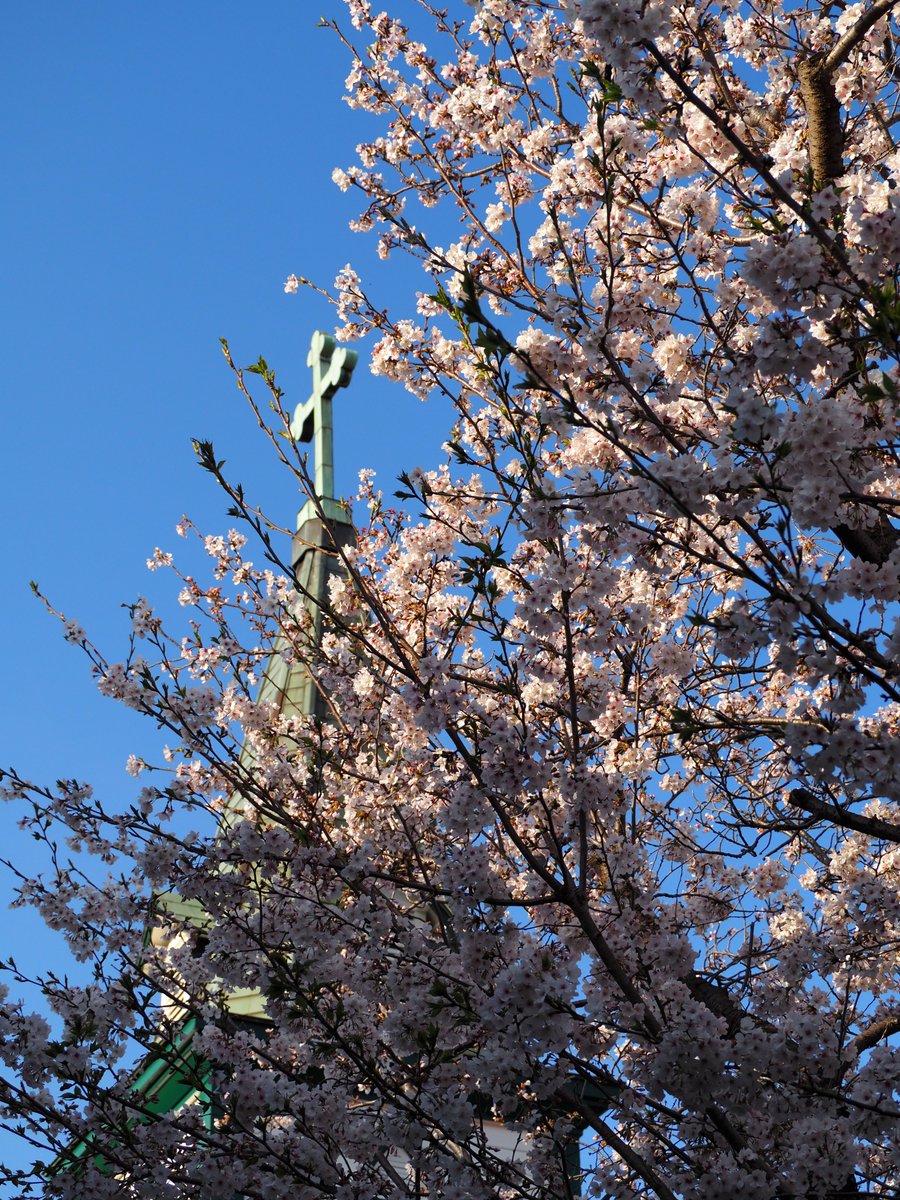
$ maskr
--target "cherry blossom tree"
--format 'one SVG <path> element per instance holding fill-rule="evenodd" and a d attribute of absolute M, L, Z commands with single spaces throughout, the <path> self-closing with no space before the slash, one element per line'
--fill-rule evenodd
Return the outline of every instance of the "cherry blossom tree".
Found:
<path fill-rule="evenodd" d="M 467 1198 L 590 1196 L 701 1200 L 896 1196 L 900 1169 L 897 1038 L 900 1033 L 900 552 L 897 448 L 900 62 L 893 0 L 856 3 L 766 0 L 486 0 L 466 6 L 348 0 L 348 15 L 328 23 L 349 49 L 348 100 L 382 129 L 334 179 L 360 196 L 359 230 L 378 236 L 380 255 L 418 258 L 423 286 L 407 314 L 389 314 L 350 266 L 333 290 L 343 342 L 372 335 L 371 370 L 456 408 L 441 468 L 404 475 L 398 508 L 362 473 L 355 544 L 321 543 L 333 566 L 328 596 L 306 596 L 277 534 L 203 445 L 199 456 L 229 494 L 243 532 L 205 539 L 212 578 L 181 577 L 190 632 L 173 635 L 139 602 L 127 657 L 110 663 L 74 624 L 65 630 L 90 656 L 101 690 L 158 721 L 173 748 L 161 764 L 132 763 L 144 786 L 127 811 L 109 811 L 78 781 L 52 790 L 5 773 L 6 791 L 53 853 L 46 876 L 21 882 L 21 896 L 66 935 L 90 982 L 39 979 L 50 1017 L 4 1001 L 2 1115 L 57 1159 L 43 1188 L 64 1197 Z M 282 463 L 313 493 L 274 374 L 261 362 L 250 375 L 228 360 Z M 125 1066 L 161 1048 L 204 1101 L 162 1114 Z M 272 654 L 313 678 L 321 700 L 309 716 L 269 704 L 256 690 Z M 236 994 L 262 995 L 266 1020 L 241 1020 Z M 501 1153 L 485 1132 L 493 1120 L 516 1144 Z M 192 1056 L 177 1057 L 189 1021 Z M 178 571 L 161 550 L 149 565 Z"/>

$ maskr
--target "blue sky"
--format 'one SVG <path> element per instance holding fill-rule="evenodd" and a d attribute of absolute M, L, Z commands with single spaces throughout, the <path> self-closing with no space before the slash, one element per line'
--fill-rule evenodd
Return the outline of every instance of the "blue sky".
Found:
<path fill-rule="evenodd" d="M 309 393 L 305 356 L 312 329 L 333 327 L 331 311 L 312 295 L 285 296 L 281 283 L 292 271 L 328 284 L 347 260 L 372 275 L 385 302 L 410 315 L 416 278 L 398 263 L 379 270 L 372 240 L 347 231 L 356 203 L 331 183 L 331 169 L 354 162 L 353 148 L 373 128 L 341 102 L 346 55 L 330 31 L 315 28 L 320 14 L 343 15 L 341 0 L 191 1 L 92 0 L 87 4 L 36 0 L 5 9 L 2 261 L 3 437 L 0 442 L 6 508 L 3 595 L 0 759 L 33 778 L 86 777 L 109 800 L 133 795 L 136 784 L 123 770 L 129 752 L 157 757 L 158 735 L 134 716 L 98 696 L 84 661 L 29 593 L 31 578 L 113 658 L 125 644 L 129 620 L 120 606 L 143 593 L 161 604 L 174 597 L 174 580 L 147 572 L 144 563 L 156 545 L 179 551 L 174 526 L 184 512 L 210 533 L 227 529 L 226 501 L 194 463 L 191 438 L 211 438 L 245 489 L 290 525 L 298 505 L 294 489 L 278 470 L 233 385 L 217 341 L 226 336 L 239 363 L 266 356 L 294 404 Z M 350 492 L 359 468 L 373 466 L 388 493 L 398 470 L 439 461 L 447 415 L 371 378 L 363 360 L 352 384 L 335 402 L 337 491 Z M 39 933 L 25 914 L 7 914 L 0 898 L 2 952 L 33 968 L 64 965 L 58 941 Z M 1 811 L 4 854 L 26 865 L 35 857 L 9 809 Z"/>

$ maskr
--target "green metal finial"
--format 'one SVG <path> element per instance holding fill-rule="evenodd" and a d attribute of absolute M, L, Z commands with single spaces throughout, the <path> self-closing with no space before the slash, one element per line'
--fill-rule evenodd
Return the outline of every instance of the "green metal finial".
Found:
<path fill-rule="evenodd" d="M 306 364 L 313 370 L 313 393 L 306 402 L 297 406 L 290 427 L 291 437 L 300 442 L 314 441 L 314 487 L 326 517 L 347 522 L 346 513 L 338 506 L 334 492 L 333 425 L 332 400 L 338 389 L 348 386 L 359 355 L 354 351 L 338 346 L 334 338 L 317 330 L 312 337 Z M 308 519 L 318 515 L 313 501 L 307 501 L 298 517 L 298 528 Z"/>

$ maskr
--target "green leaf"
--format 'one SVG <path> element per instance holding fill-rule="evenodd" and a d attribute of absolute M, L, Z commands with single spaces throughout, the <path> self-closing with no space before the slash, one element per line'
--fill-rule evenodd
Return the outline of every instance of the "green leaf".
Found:
<path fill-rule="evenodd" d="M 483 328 L 479 332 L 475 340 L 475 345 L 480 348 L 485 350 L 489 353 L 495 353 L 503 349 L 502 345 L 493 329 L 489 328 Z"/>
<path fill-rule="evenodd" d="M 439 285 L 437 292 L 431 295 L 429 298 L 452 315 L 457 312 L 456 306 L 445 290 L 443 285 Z"/>

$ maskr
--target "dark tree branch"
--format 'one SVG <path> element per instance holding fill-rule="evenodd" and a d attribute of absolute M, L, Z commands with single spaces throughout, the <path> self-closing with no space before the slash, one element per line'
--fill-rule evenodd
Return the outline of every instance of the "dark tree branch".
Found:
<path fill-rule="evenodd" d="M 868 528 L 855 529 L 844 523 L 835 524 L 831 531 L 836 535 L 845 549 L 855 558 L 881 566 L 888 559 L 900 540 L 900 533 L 882 513 L 876 525 Z"/>
<path fill-rule="evenodd" d="M 841 120 L 841 107 L 836 94 L 833 73 L 842 65 L 871 28 L 897 4 L 899 0 L 877 0 L 858 21 L 840 38 L 827 54 L 815 54 L 801 58 L 797 64 L 797 75 L 808 124 L 808 151 L 815 189 L 822 189 L 843 173 L 844 136 Z"/>
<path fill-rule="evenodd" d="M 802 58 L 797 64 L 797 74 L 801 95 L 807 116 L 808 153 L 815 189 L 822 189 L 843 173 L 843 154 L 844 142 L 840 104 L 837 98 L 833 77 L 821 57 Z"/>
<path fill-rule="evenodd" d="M 897 4 L 899 0 L 875 0 L 874 4 L 866 11 L 855 25 L 845 33 L 831 49 L 822 61 L 823 68 L 830 73 L 835 70 L 845 62 L 854 48 L 872 27 Z"/>
<path fill-rule="evenodd" d="M 788 802 L 808 812 L 821 819 L 829 821 L 834 824 L 884 840 L 900 844 L 900 825 L 852 812 L 820 800 L 804 788 L 796 788 L 788 794 Z"/>
<path fill-rule="evenodd" d="M 850 1045 L 850 1049 L 857 1054 L 861 1053 L 900 1031 L 900 1013 L 894 1013 L 874 1023 L 860 1033 Z"/>

